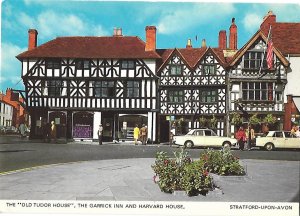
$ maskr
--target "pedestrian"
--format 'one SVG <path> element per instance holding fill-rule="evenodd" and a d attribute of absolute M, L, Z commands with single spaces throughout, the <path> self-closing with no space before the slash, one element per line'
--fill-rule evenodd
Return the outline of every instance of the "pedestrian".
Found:
<path fill-rule="evenodd" d="M 240 151 L 241 150 L 245 149 L 244 148 L 244 144 L 246 139 L 246 134 L 243 127 L 241 126 L 237 132 L 236 131 L 235 137 L 238 141 Z"/>
<path fill-rule="evenodd" d="M 249 123 L 248 129 L 246 131 L 246 145 L 245 149 L 248 150 L 250 150 L 252 146 L 255 142 L 255 132 L 251 125 Z"/>
<path fill-rule="evenodd" d="M 51 130 L 51 134 L 50 132 L 51 137 L 51 141 L 53 139 L 56 144 L 57 140 L 57 131 L 56 126 L 54 121 L 51 121 L 51 128 L 50 126 Z"/>
<path fill-rule="evenodd" d="M 298 127 L 297 125 L 295 135 L 298 139 L 300 136 L 299 125 Z"/>
<path fill-rule="evenodd" d="M 134 130 L 134 144 L 137 145 L 139 144 L 137 143 L 139 138 L 140 132 L 140 130 L 137 124 L 136 123 Z"/>
<path fill-rule="evenodd" d="M 143 124 L 141 129 L 140 132 L 141 137 L 142 145 L 146 145 L 147 137 L 147 131 L 148 133 L 147 129 L 147 125 L 146 127 L 145 124 Z"/>
<path fill-rule="evenodd" d="M 25 137 L 25 133 L 26 127 L 24 123 L 21 123 L 19 127 L 19 131 L 20 131 L 21 138 L 24 138 Z"/>
<path fill-rule="evenodd" d="M 296 137 L 297 126 L 295 125 L 294 124 L 291 130 L 291 135 L 292 137 Z"/>
<path fill-rule="evenodd" d="M 103 131 L 103 127 L 101 123 L 99 126 L 98 133 L 97 131 L 98 137 L 99 145 L 102 145 Z"/>

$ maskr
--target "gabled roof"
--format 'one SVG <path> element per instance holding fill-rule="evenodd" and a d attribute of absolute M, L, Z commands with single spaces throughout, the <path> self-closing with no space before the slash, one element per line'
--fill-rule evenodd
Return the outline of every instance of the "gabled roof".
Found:
<path fill-rule="evenodd" d="M 271 33 L 274 46 L 277 48 L 286 56 L 289 54 L 300 54 L 300 23 L 277 23 L 277 22 L 272 24 Z M 268 33 L 268 29 L 263 29 L 262 31 L 265 36 L 267 37 Z"/>
<path fill-rule="evenodd" d="M 118 37 L 59 37 L 46 43 L 31 50 L 22 53 L 17 56 L 18 59 L 29 58 L 92 58 L 115 59 L 125 58 L 128 59 L 134 59 L 138 58 L 145 59 L 156 59 L 161 57 L 154 51 L 145 51 L 145 42 L 138 37 L 126 36 L 122 36 Z"/>
<path fill-rule="evenodd" d="M 247 43 L 235 54 L 230 63 L 230 66 L 234 66 L 235 64 L 245 53 L 255 42 L 258 38 L 262 38 L 261 39 L 266 42 L 267 40 L 267 38 L 264 33 L 260 30 L 258 31 L 257 31 Z M 273 50 L 273 51 L 276 55 L 282 62 L 286 67 L 287 65 L 288 67 L 289 63 L 282 53 L 278 50 L 275 44 L 274 43 Z"/>
<path fill-rule="evenodd" d="M 172 49 L 160 49 L 156 50 L 157 52 L 161 57 L 161 62 L 159 62 L 158 67 L 158 71 L 161 71 L 169 61 L 171 57 L 172 57 L 174 53 L 178 54 L 187 65 L 188 67 L 193 68 L 195 67 L 206 54 L 210 53 L 214 55 L 222 66 L 226 67 L 227 65 L 227 61 L 225 57 L 224 58 L 223 50 L 219 48 L 216 48 L 204 47 L 202 48 L 188 48 L 176 49 L 178 48 Z"/>

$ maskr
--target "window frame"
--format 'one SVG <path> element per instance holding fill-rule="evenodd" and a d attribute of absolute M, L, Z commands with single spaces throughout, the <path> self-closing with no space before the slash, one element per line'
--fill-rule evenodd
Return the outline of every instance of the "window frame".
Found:
<path fill-rule="evenodd" d="M 204 64 L 203 66 L 202 64 L 203 75 L 209 76 L 216 75 L 216 70 L 217 72 L 216 67 L 216 65 L 214 64 Z M 214 68 L 213 69 L 213 70 L 210 69 Z M 213 73 L 211 72 L 212 70 L 213 72 Z M 207 70 L 208 69 L 210 70 Z"/>
<path fill-rule="evenodd" d="M 61 67 L 61 60 L 59 59 L 46 59 L 45 64 L 46 69 L 60 69 Z"/>
<path fill-rule="evenodd" d="M 140 91 L 141 86 L 141 82 L 140 81 L 132 80 L 128 80 L 126 83 L 126 97 L 129 98 L 139 98 L 141 94 L 141 89 Z M 129 84 L 133 84 L 131 85 L 129 87 Z"/>
<path fill-rule="evenodd" d="M 168 90 L 168 97 L 167 99 L 168 103 L 175 104 L 183 104 L 185 102 L 184 97 L 184 90 L 180 90 L 172 89 L 170 90 Z M 176 100 L 174 99 L 177 98 Z"/>
<path fill-rule="evenodd" d="M 58 97 L 62 96 L 63 85 L 63 81 L 61 80 L 56 79 L 54 80 L 47 80 L 47 96 L 52 97 Z M 60 83 L 58 86 L 58 82 Z"/>
<path fill-rule="evenodd" d="M 126 59 L 122 59 L 124 60 L 121 60 L 120 64 L 120 68 L 123 69 L 135 69 L 136 65 L 136 64 L 135 60 Z"/>
<path fill-rule="evenodd" d="M 116 96 L 116 90 L 115 81 L 107 81 L 101 80 L 103 81 L 94 81 L 93 86 L 93 96 L 99 98 L 111 98 Z M 98 84 L 100 85 L 97 85 Z"/>
<path fill-rule="evenodd" d="M 243 59 L 243 69 L 250 70 L 256 70 L 260 68 L 261 64 L 261 59 L 263 55 L 263 50 L 249 50 L 244 54 Z M 264 56 L 263 62 L 262 69 L 267 69 L 268 67 L 267 68 L 266 53 Z M 260 57 L 257 56 L 261 55 L 260 56 Z"/>
<path fill-rule="evenodd" d="M 217 103 L 218 101 L 218 94 L 217 90 L 213 89 L 215 90 L 201 90 L 200 95 L 200 99 L 201 103 Z M 210 99 L 210 100 L 207 99 L 211 98 Z"/>
<path fill-rule="evenodd" d="M 90 69 L 91 63 L 92 62 L 88 59 L 79 59 L 75 60 L 75 70 L 81 70 Z"/>
<path fill-rule="evenodd" d="M 169 75 L 172 76 L 182 76 L 183 72 L 183 66 L 180 64 L 170 64 L 169 67 Z M 171 72 L 174 71 L 171 69 L 175 68 L 175 73 Z"/>
<path fill-rule="evenodd" d="M 274 95 L 275 89 L 274 91 L 275 84 L 272 82 L 241 82 L 242 95 L 242 99 L 246 101 L 262 101 L 275 102 L 276 99 Z"/>

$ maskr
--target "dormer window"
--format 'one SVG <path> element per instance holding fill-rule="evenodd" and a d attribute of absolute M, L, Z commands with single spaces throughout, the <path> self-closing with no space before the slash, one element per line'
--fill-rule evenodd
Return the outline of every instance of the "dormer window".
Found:
<path fill-rule="evenodd" d="M 180 65 L 170 65 L 170 74 L 171 76 L 175 76 L 182 75 L 182 66 Z"/>
<path fill-rule="evenodd" d="M 121 69 L 134 69 L 135 67 L 135 62 L 132 60 L 122 60 L 121 63 Z"/>
<path fill-rule="evenodd" d="M 216 69 L 215 65 L 203 65 L 203 69 L 204 75 L 215 75 L 216 73 Z"/>
<path fill-rule="evenodd" d="M 259 69 L 261 65 L 262 55 L 263 57 L 263 52 L 261 51 L 249 51 L 245 53 L 244 58 L 244 68 L 247 69 Z M 263 63 L 262 68 L 267 68 L 266 58 L 266 54 L 265 54 Z"/>
<path fill-rule="evenodd" d="M 46 68 L 49 69 L 59 69 L 61 66 L 61 61 L 58 59 L 48 59 L 50 60 L 46 60 Z"/>
<path fill-rule="evenodd" d="M 90 61 L 88 60 L 76 60 L 76 61 L 75 65 L 77 70 L 88 69 L 90 68 Z"/>

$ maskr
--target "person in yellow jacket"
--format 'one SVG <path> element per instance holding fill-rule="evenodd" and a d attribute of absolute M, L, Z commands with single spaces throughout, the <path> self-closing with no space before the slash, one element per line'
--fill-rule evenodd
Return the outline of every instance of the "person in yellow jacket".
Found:
<path fill-rule="evenodd" d="M 135 145 L 139 144 L 137 142 L 139 137 L 140 131 L 140 130 L 137 124 L 136 125 L 134 129 L 134 141 Z"/>

